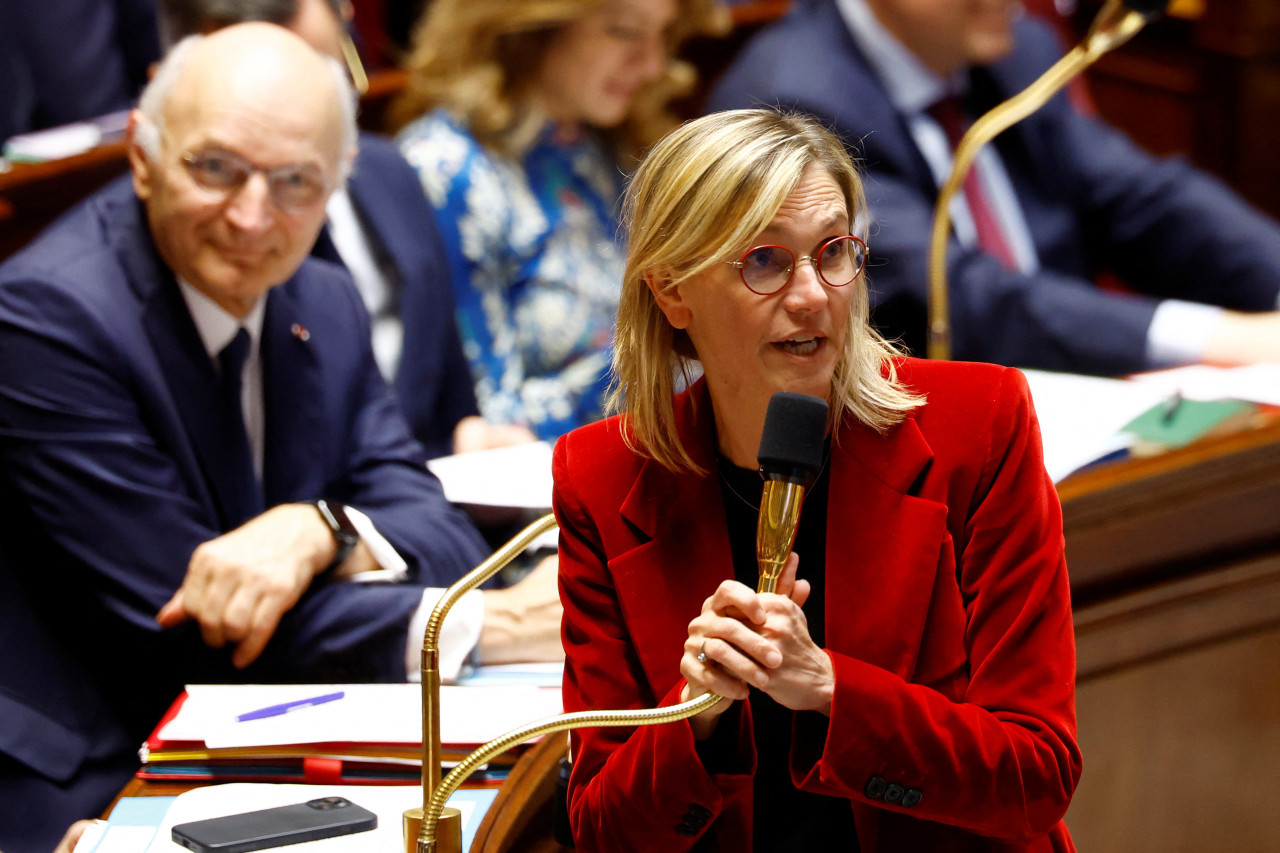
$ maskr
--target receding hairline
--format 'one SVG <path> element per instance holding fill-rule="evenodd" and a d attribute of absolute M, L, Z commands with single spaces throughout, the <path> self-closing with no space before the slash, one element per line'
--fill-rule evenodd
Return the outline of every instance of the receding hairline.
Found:
<path fill-rule="evenodd" d="M 216 109 L 230 105 L 242 105 L 251 109 L 269 111 L 273 100 L 301 101 L 315 107 L 315 113 L 307 113 L 327 138 L 331 133 L 337 147 L 337 168 L 342 171 L 346 117 L 342 99 L 349 96 L 328 66 L 329 61 L 294 33 L 273 24 L 255 22 L 234 25 L 207 35 L 194 37 L 159 108 L 163 125 L 172 131 L 176 122 L 192 121 L 212 107 Z M 325 80 L 317 86 L 316 78 Z"/>

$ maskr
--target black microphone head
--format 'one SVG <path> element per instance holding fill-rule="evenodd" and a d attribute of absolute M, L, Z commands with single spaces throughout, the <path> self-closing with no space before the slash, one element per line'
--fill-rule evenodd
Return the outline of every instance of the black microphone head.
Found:
<path fill-rule="evenodd" d="M 758 456 L 761 474 L 767 479 L 789 479 L 809 486 L 821 468 L 828 414 L 828 404 L 820 398 L 793 392 L 777 392 L 770 398 Z"/>
<path fill-rule="evenodd" d="M 1125 6 L 1135 12 L 1150 16 L 1164 13 L 1170 3 L 1170 0 L 1123 0 Z"/>

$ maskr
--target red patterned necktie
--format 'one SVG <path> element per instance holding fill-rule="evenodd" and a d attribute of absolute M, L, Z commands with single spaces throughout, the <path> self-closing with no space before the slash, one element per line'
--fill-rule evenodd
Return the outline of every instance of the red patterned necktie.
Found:
<path fill-rule="evenodd" d="M 984 191 L 979 168 L 979 161 L 975 159 L 963 185 L 964 194 L 975 226 L 979 248 L 996 258 L 1007 268 L 1014 270 L 1017 266 L 1014 254 L 995 210 Z M 926 111 L 943 129 L 954 152 L 970 123 L 960 99 L 955 96 L 948 96 L 935 103 Z"/>

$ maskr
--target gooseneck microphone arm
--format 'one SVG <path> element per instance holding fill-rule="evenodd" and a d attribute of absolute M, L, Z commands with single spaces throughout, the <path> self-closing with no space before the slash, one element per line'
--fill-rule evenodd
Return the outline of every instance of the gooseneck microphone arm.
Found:
<path fill-rule="evenodd" d="M 1107 0 L 1094 21 L 1084 41 L 1063 57 L 1028 87 L 975 121 L 956 147 L 951 174 L 942 187 L 936 202 L 929 254 L 929 318 L 927 354 L 930 359 L 947 360 L 951 359 L 951 331 L 946 263 L 947 240 L 950 230 L 950 205 L 957 191 L 961 188 L 979 149 L 1002 132 L 1040 109 L 1049 99 L 1103 55 L 1128 41 L 1168 5 L 1168 0 Z"/>
<path fill-rule="evenodd" d="M 424 633 L 422 657 L 423 761 L 422 773 L 423 807 L 407 810 L 403 816 L 405 853 L 461 853 L 461 816 L 459 810 L 445 807 L 449 798 L 472 773 L 504 751 L 536 737 L 578 728 L 653 725 L 687 719 L 713 707 L 723 698 L 710 692 L 679 704 L 651 709 L 582 711 L 531 723 L 506 733 L 469 754 L 443 778 L 439 779 L 441 748 L 439 715 L 440 711 L 439 632 L 446 614 L 464 594 L 478 587 L 526 549 L 539 536 L 557 525 L 553 515 L 538 519 L 446 591 L 434 609 Z M 780 570 L 791 550 L 805 489 L 816 479 L 822 463 L 827 406 L 821 399 L 783 392 L 771 398 L 758 458 L 765 481 L 757 533 L 757 556 L 760 572 L 757 592 L 774 592 Z"/>

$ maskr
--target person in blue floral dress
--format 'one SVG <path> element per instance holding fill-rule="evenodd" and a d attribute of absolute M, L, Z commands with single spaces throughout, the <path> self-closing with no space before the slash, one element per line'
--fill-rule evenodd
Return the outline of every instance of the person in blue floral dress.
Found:
<path fill-rule="evenodd" d="M 545 440 L 602 417 L 608 384 L 613 330 L 622 280 L 624 249 L 618 233 L 618 206 L 627 163 L 675 123 L 662 109 L 670 98 L 692 85 L 692 69 L 671 59 L 674 47 L 688 34 L 713 31 L 723 24 L 723 11 L 714 0 L 435 0 L 418 32 L 405 93 L 398 106 L 401 148 L 438 213 L 447 248 L 464 348 L 471 363 L 481 413 L 488 422 L 523 425 Z"/>

